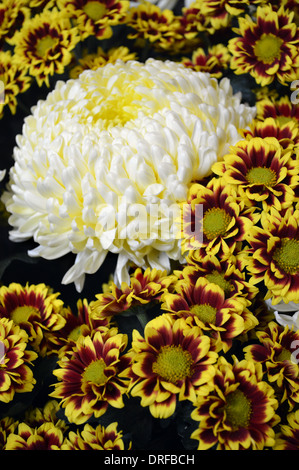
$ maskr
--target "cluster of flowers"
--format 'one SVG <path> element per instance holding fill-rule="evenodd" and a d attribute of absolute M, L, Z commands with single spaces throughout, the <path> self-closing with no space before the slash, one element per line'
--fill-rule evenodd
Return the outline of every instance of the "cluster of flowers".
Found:
<path fill-rule="evenodd" d="M 286 85 L 299 78 L 298 1 L 284 0 L 280 2 L 217 0 L 189 1 L 178 14 L 147 2 L 132 6 L 128 1 L 49 0 L 6 0 L 2 2 L 0 69 L 5 86 L 5 106 L 16 112 L 17 95 L 29 89 L 35 79 L 38 86 L 51 86 L 50 78 L 65 73 L 74 81 L 59 83 L 46 102 L 40 102 L 26 120 L 23 135 L 18 137 L 10 186 L 4 195 L 15 242 L 31 237 L 40 244 L 35 253 L 51 260 L 71 251 L 78 257 L 66 280 L 83 286 L 85 272 L 95 273 L 109 249 L 115 253 L 130 253 L 119 266 L 119 270 L 129 259 L 131 268 L 125 282 L 109 281 L 95 299 L 79 298 L 76 311 L 46 284 L 12 284 L 0 286 L 0 448 L 4 450 L 25 449 L 79 450 L 138 449 L 146 446 L 138 434 L 143 423 L 151 434 L 157 422 L 172 426 L 187 448 L 227 450 L 299 449 L 299 314 L 289 314 L 299 309 L 299 106 L 291 102 Z M 116 192 L 126 193 L 132 204 L 140 200 L 149 203 L 157 198 L 187 206 L 183 214 L 181 244 L 174 247 L 169 241 L 156 240 L 155 255 L 149 268 L 137 263 L 149 254 L 154 241 L 144 243 L 139 256 L 135 237 L 124 239 L 121 245 L 98 228 L 104 202 L 114 203 Z M 229 71 L 253 77 L 256 97 L 256 114 L 231 93 L 228 83 L 216 81 Z M 113 37 L 117 25 L 130 41 L 131 49 L 122 46 L 104 51 L 97 42 Z M 143 67 L 134 61 L 139 53 L 180 62 L 148 60 Z M 162 253 L 167 253 L 174 263 L 160 270 Z M 81 46 L 90 43 L 97 51 L 80 53 Z M 201 205 L 203 216 L 197 221 L 197 205 Z M 201 241 L 194 234 L 194 227 L 200 227 Z"/>
<path fill-rule="evenodd" d="M 170 9 L 162 9 L 153 2 L 130 2 L 126 0 L 58 0 L 2 0 L 0 7 L 0 76 L 5 86 L 5 96 L 0 109 L 2 115 L 5 106 L 15 113 L 18 102 L 16 97 L 27 90 L 35 81 L 40 88 L 44 83 L 49 87 L 51 77 L 64 74 L 73 78 L 87 68 L 96 68 L 117 59 L 128 60 L 149 55 L 168 56 L 196 70 L 205 71 L 218 78 L 229 68 L 236 74 L 251 74 L 259 85 L 265 86 L 276 80 L 284 85 L 298 79 L 299 57 L 298 50 L 299 36 L 296 24 L 298 16 L 298 2 L 294 0 L 275 1 L 270 4 L 264 0 L 213 0 L 187 1 L 178 13 Z M 101 45 L 112 37 L 115 46 L 106 50 Z M 125 37 L 130 47 L 121 45 Z M 217 42 L 220 33 L 221 41 Z"/>

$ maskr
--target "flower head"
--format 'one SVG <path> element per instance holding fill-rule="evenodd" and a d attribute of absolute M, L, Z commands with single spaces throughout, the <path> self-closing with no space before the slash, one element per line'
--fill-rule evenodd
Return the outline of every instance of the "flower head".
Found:
<path fill-rule="evenodd" d="M 0 402 L 7 403 L 14 399 L 15 393 L 23 393 L 32 391 L 35 381 L 31 367 L 33 361 L 37 358 L 37 354 L 29 349 L 28 342 L 28 336 L 26 332 L 18 326 L 13 323 L 13 321 L 5 318 L 0 318 Z"/>
<path fill-rule="evenodd" d="M 123 439 L 123 433 L 117 429 L 118 427 L 118 423 L 114 422 L 105 427 L 99 424 L 98 426 L 94 427 L 88 424 L 85 424 L 83 430 L 76 433 L 72 431 L 70 433 L 62 446 L 62 450 L 114 450 L 116 451 L 125 450 L 125 445 Z"/>
<path fill-rule="evenodd" d="M 209 281 L 203 277 L 199 277 L 194 284 L 186 281 L 186 278 L 179 281 L 176 286 L 176 293 L 167 293 L 163 295 L 163 301 L 162 308 L 173 315 L 177 318 L 183 317 L 199 327 L 204 333 L 208 334 L 211 339 L 211 343 L 217 351 L 224 350 L 225 353 L 232 345 L 233 339 L 253 328 L 258 323 L 253 314 L 250 313 L 247 308 L 250 303 L 243 297 L 233 297 L 225 298 L 224 290 L 220 286 Z"/>
<path fill-rule="evenodd" d="M 122 353 L 127 345 L 127 336 L 118 332 L 115 327 L 105 331 L 97 331 L 91 336 L 79 336 L 71 356 L 62 357 L 58 363 L 58 367 L 53 373 L 60 380 L 55 385 L 55 390 L 49 395 L 60 400 L 60 404 L 65 410 L 65 415 L 70 422 L 78 424 L 84 423 L 92 416 L 98 418 L 105 413 L 109 405 L 120 409 L 124 406 L 123 395 L 128 390 L 128 380 L 120 375 L 129 366 L 130 358 Z"/>
<path fill-rule="evenodd" d="M 8 318 L 27 332 L 30 344 L 39 354 L 43 356 L 51 350 L 57 331 L 61 329 L 65 324 L 65 320 L 62 314 L 64 304 L 62 300 L 58 298 L 60 293 L 54 293 L 51 288 L 43 284 L 23 286 L 17 283 L 12 283 L 7 286 L 0 287 L 0 318 Z"/>
<path fill-rule="evenodd" d="M 276 441 L 273 450 L 299 450 L 299 410 L 287 414 L 287 424 L 280 424 L 280 430 L 276 436 Z"/>
<path fill-rule="evenodd" d="M 235 31 L 240 36 L 230 39 L 228 47 L 232 55 L 231 67 L 236 74 L 250 73 L 255 79 L 257 83 L 263 86 L 272 83 L 275 78 L 282 84 L 295 80 L 298 74 L 299 60 L 298 50 L 299 36 L 299 31 L 296 24 L 293 22 L 294 12 L 286 11 L 282 6 L 277 12 L 270 4 L 257 7 L 256 20 L 254 20 L 249 16 L 239 18 L 239 27 Z"/>
<path fill-rule="evenodd" d="M 274 389 L 264 380 L 261 365 L 250 361 L 243 360 L 239 362 L 236 359 L 232 365 L 223 357 L 219 357 L 215 375 L 209 384 L 202 387 L 198 392 L 194 410 L 191 415 L 194 420 L 199 422 L 198 429 L 193 432 L 191 437 L 199 441 L 198 450 L 205 450 L 215 446 L 219 450 L 262 450 L 266 447 L 273 447 L 275 443 L 275 436 L 273 428 L 280 420 L 275 412 L 279 405 L 274 395 Z"/>
<path fill-rule="evenodd" d="M 262 138 L 258 137 L 253 137 L 252 139 L 240 141 L 236 146 L 232 147 L 230 153 L 224 156 L 223 162 L 218 162 L 211 168 L 215 173 L 221 177 L 226 184 L 236 187 L 242 200 L 247 201 L 250 207 L 253 201 L 256 203 L 261 202 L 264 210 L 268 210 L 272 207 L 276 207 L 279 210 L 284 209 L 292 205 L 295 196 L 294 189 L 298 186 L 299 180 L 299 161 L 292 158 L 292 151 L 288 149 L 284 153 L 279 141 L 275 138 L 269 137 Z"/>
<path fill-rule="evenodd" d="M 44 83 L 49 87 L 50 86 L 49 77 L 55 74 L 62 74 L 66 66 L 71 62 L 72 56 L 71 52 L 74 48 L 80 39 L 76 28 L 72 26 L 69 17 L 63 12 L 52 10 L 46 10 L 26 21 L 21 29 L 13 37 L 12 42 L 15 47 L 14 52 L 17 63 L 28 69 L 31 76 L 35 77 L 39 87 Z"/>
<path fill-rule="evenodd" d="M 262 214 L 261 223 L 261 227 L 257 226 L 253 227 L 248 238 L 249 248 L 244 251 L 243 255 L 246 268 L 249 274 L 250 280 L 253 284 L 263 283 L 267 290 L 265 299 L 272 299 L 273 306 L 282 300 L 287 303 L 291 301 L 299 303 L 299 258 L 298 211 L 291 206 L 282 214 L 273 208 L 270 213 L 266 213 Z"/>
<path fill-rule="evenodd" d="M 129 1 L 125 0 L 58 0 L 58 5 L 61 10 L 68 13 L 73 18 L 80 33 L 82 40 L 92 35 L 101 40 L 109 38 L 113 35 L 112 27 L 124 21 L 129 7 Z"/>
<path fill-rule="evenodd" d="M 216 44 L 218 45 L 211 46 L 205 54 L 204 48 L 199 48 L 194 51 L 192 55 L 191 59 L 186 58 L 182 58 L 182 62 L 184 66 L 192 68 L 193 70 L 210 73 L 212 77 L 220 78 L 222 76 L 223 72 L 228 66 L 230 59 L 230 55 L 227 48 L 221 44 Z"/>
<path fill-rule="evenodd" d="M 8 436 L 5 450 L 60 450 L 64 440 L 63 432 L 52 423 L 46 422 L 35 428 L 31 427 L 25 423 L 20 423 L 15 433 L 12 433 Z"/>
<path fill-rule="evenodd" d="M 240 139 L 239 129 L 244 128 L 252 119 L 254 110 L 240 103 L 240 95 L 233 95 L 228 79 L 223 79 L 220 83 L 206 74 L 187 69 L 181 64 L 150 59 L 145 64 L 133 61 L 111 63 L 94 71 L 84 71 L 77 80 L 70 80 L 65 83 L 59 82 L 45 101 L 39 101 L 32 114 L 25 119 L 24 135 L 17 137 L 18 144 L 14 153 L 16 164 L 11 170 L 10 189 L 4 193 L 3 200 L 11 216 L 8 222 L 14 227 L 10 235 L 12 240 L 19 241 L 33 237 L 38 246 L 29 254 L 50 259 L 58 258 L 70 252 L 76 254 L 76 261 L 63 278 L 63 283 L 75 282 L 78 290 L 83 288 L 85 274 L 97 272 L 109 251 L 118 254 L 117 282 L 128 281 L 128 262 L 138 266 L 170 270 L 170 260 L 182 260 L 180 241 L 177 236 L 173 214 L 178 210 L 178 202 L 186 200 L 188 188 L 192 180 L 200 179 L 210 173 L 211 165 L 225 154 L 230 146 Z"/>
<path fill-rule="evenodd" d="M 146 324 L 143 338 L 137 330 L 133 330 L 132 351 L 132 366 L 128 373 L 132 380 L 130 387 L 130 395 L 141 397 L 141 406 L 148 407 L 152 415 L 157 418 L 167 418 L 175 412 L 177 401 L 188 400 L 193 401 L 195 397 L 195 390 L 213 377 L 214 371 L 213 363 L 215 363 L 217 356 L 211 345 L 209 337 L 202 334 L 198 327 L 188 325 L 184 318 L 176 319 L 170 314 L 162 314 Z"/>
<path fill-rule="evenodd" d="M 263 364 L 266 371 L 269 382 L 276 385 L 277 393 L 280 399 L 280 403 L 287 401 L 291 410 L 299 401 L 299 370 L 298 359 L 295 354 L 298 349 L 299 341 L 299 333 L 291 330 L 287 327 L 280 326 L 275 322 L 270 322 L 265 330 L 257 332 L 257 336 L 259 340 L 258 344 L 250 345 L 244 348 L 246 354 L 245 357 Z"/>

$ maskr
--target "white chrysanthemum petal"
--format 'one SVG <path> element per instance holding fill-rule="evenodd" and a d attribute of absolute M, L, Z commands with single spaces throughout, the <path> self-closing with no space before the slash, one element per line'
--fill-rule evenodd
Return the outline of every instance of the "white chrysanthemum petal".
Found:
<path fill-rule="evenodd" d="M 10 234 L 11 240 L 20 241 L 32 237 L 38 245 L 29 255 L 53 259 L 70 252 L 76 255 L 75 263 L 63 277 L 63 283 L 74 282 L 77 288 L 82 289 L 86 273 L 94 273 L 99 269 L 109 250 L 119 256 L 116 271 L 117 282 L 128 280 L 127 267 L 131 263 L 144 267 L 149 266 L 161 269 L 169 269 L 171 259 L 182 261 L 180 241 L 174 234 L 174 226 L 166 209 L 185 200 L 191 181 L 209 176 L 213 162 L 222 158 L 229 148 L 241 138 L 240 129 L 249 125 L 256 110 L 242 104 L 240 95 L 234 95 L 228 79 L 224 79 L 219 83 L 208 74 L 195 72 L 175 62 L 150 59 L 145 64 L 134 61 L 124 63 L 119 60 L 95 71 L 85 70 L 77 80 L 59 81 L 45 101 L 39 101 L 32 109 L 32 114 L 25 119 L 22 135 L 17 136 L 14 152 L 15 163 L 10 172 L 9 187 L 2 197 L 7 209 L 12 214 L 9 221 L 13 229 Z M 151 208 L 160 204 L 160 215 L 153 216 Z"/>

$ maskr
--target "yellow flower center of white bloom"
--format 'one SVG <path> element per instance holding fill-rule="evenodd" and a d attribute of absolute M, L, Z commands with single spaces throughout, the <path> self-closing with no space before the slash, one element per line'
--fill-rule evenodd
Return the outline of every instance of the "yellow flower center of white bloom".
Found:
<path fill-rule="evenodd" d="M 217 309 L 213 307 L 208 304 L 202 304 L 200 305 L 194 305 L 190 307 L 190 309 L 191 313 L 198 317 L 204 324 L 215 324 Z"/>
<path fill-rule="evenodd" d="M 233 429 L 237 429 L 241 427 L 247 427 L 249 422 L 251 411 L 251 404 L 250 402 L 242 391 L 237 389 L 226 396 L 226 404 L 224 408 L 226 415 L 226 420 Z"/>
<path fill-rule="evenodd" d="M 94 21 L 98 21 L 99 19 L 103 18 L 106 12 L 106 6 L 101 3 L 97 1 L 88 1 L 82 8 L 89 18 L 90 18 Z"/>
<path fill-rule="evenodd" d="M 36 308 L 32 306 L 19 306 L 14 309 L 11 313 L 11 319 L 17 324 L 21 324 L 27 322 L 31 316 L 35 316 L 38 314 L 39 316 L 39 310 Z"/>
<path fill-rule="evenodd" d="M 275 186 L 277 179 L 277 177 L 276 172 L 269 168 L 263 167 L 257 167 L 255 168 L 251 168 L 246 175 L 246 177 L 247 181 L 251 184 L 261 185 L 262 184 L 266 186 L 271 187 Z"/>
<path fill-rule="evenodd" d="M 224 209 L 216 207 L 218 208 L 213 208 L 209 209 L 204 213 L 203 222 L 203 232 L 209 240 L 211 240 L 219 236 L 223 236 L 224 235 L 231 220 L 230 216 Z"/>
<path fill-rule="evenodd" d="M 46 55 L 47 51 L 51 49 L 57 42 L 57 39 L 54 38 L 49 35 L 45 36 L 45 37 L 38 40 L 35 48 L 36 52 L 37 55 L 42 58 Z"/>
<path fill-rule="evenodd" d="M 106 365 L 103 359 L 99 359 L 89 364 L 84 371 L 83 376 L 83 380 L 86 382 L 90 382 L 97 385 L 103 385 L 107 382 L 107 377 L 104 372 L 106 367 Z"/>
<path fill-rule="evenodd" d="M 275 59 L 279 59 L 281 52 L 281 45 L 283 44 L 283 40 L 277 37 L 272 34 L 263 34 L 259 40 L 258 39 L 254 47 L 254 52 L 257 58 L 261 61 L 267 64 L 271 63 Z"/>
<path fill-rule="evenodd" d="M 292 239 L 286 238 L 281 239 L 281 246 L 275 250 L 274 255 L 273 253 L 273 258 L 277 263 L 280 268 L 287 273 L 293 275 L 299 273 L 299 240 Z"/>
<path fill-rule="evenodd" d="M 181 345 L 177 346 L 171 345 L 162 347 L 158 355 L 157 360 L 153 365 L 152 370 L 164 380 L 175 384 L 179 381 L 187 378 L 192 376 L 192 368 L 193 362 L 191 354 L 187 351 L 182 349 Z"/>

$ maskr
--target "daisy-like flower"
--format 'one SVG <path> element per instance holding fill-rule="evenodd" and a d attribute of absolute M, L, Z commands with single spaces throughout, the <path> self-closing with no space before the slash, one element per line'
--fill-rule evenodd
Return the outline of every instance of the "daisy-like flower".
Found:
<path fill-rule="evenodd" d="M 235 359 L 233 364 L 229 363 L 224 357 L 219 357 L 215 376 L 208 385 L 202 386 L 198 392 L 194 410 L 191 415 L 194 420 L 199 422 L 199 426 L 190 437 L 199 441 L 198 450 L 206 450 L 216 446 L 216 450 L 260 450 L 273 447 L 275 443 L 275 434 L 273 428 L 280 420 L 279 416 L 274 413 L 278 407 L 278 403 L 274 395 L 274 390 L 267 382 L 263 381 L 263 374 L 261 364 L 256 364 L 251 361 L 243 360 L 239 362 Z"/>
<path fill-rule="evenodd" d="M 12 114 L 16 114 L 17 104 L 17 97 L 20 93 L 24 93 L 30 86 L 31 82 L 31 78 L 27 74 L 27 69 L 18 64 L 12 55 L 10 51 L 0 51 L 0 84 L 2 88 L 0 90 L 0 119 L 4 113 L 4 108 L 9 107 Z"/>
<path fill-rule="evenodd" d="M 122 46 L 111 48 L 106 52 L 99 46 L 96 53 L 86 54 L 79 60 L 79 64 L 74 66 L 70 71 L 70 78 L 78 78 L 81 73 L 85 70 L 89 69 L 94 70 L 107 64 L 108 63 L 115 63 L 119 59 L 125 62 L 136 59 L 136 52 L 131 52 L 127 47 Z"/>
<path fill-rule="evenodd" d="M 61 450 L 61 447 L 64 441 L 63 431 L 52 423 L 48 422 L 42 424 L 38 427 L 34 428 L 23 422 L 18 425 L 16 432 L 9 435 L 6 442 L 5 450 L 36 450 L 34 451 L 43 450 Z"/>
<path fill-rule="evenodd" d="M 156 418 L 168 418 L 175 412 L 177 401 L 187 400 L 194 401 L 196 389 L 211 380 L 214 374 L 214 364 L 217 359 L 217 354 L 211 347 L 210 339 L 207 335 L 203 335 L 198 327 L 188 325 L 184 318 L 176 319 L 170 314 L 162 314 L 146 324 L 143 338 L 137 330 L 133 330 L 132 349 L 132 365 L 128 372 L 132 380 L 130 387 L 130 395 L 141 398 L 141 406 L 149 408 L 151 414 Z"/>
<path fill-rule="evenodd" d="M 237 200 L 237 195 L 235 191 L 220 178 L 214 177 L 205 186 L 199 183 L 195 183 L 191 186 L 188 194 L 187 203 L 183 209 L 182 214 L 182 247 L 184 251 L 192 249 L 197 249 L 197 256 L 203 259 L 208 255 L 222 257 L 229 259 L 246 239 L 251 227 L 257 222 L 259 217 L 254 208 L 245 206 L 244 200 Z"/>
<path fill-rule="evenodd" d="M 41 256 L 47 259 L 59 258 L 69 252 L 76 254 L 75 263 L 63 278 L 62 283 L 75 282 L 78 290 L 82 289 L 86 273 L 96 273 L 109 251 L 119 255 L 114 280 L 119 286 L 123 280 L 129 283 L 128 264 L 170 271 L 170 260 L 183 261 L 174 214 L 179 208 L 178 203 L 186 200 L 189 184 L 194 180 L 199 180 L 209 174 L 211 165 L 225 154 L 230 146 L 240 140 L 239 130 L 247 126 L 254 114 L 254 109 L 240 103 L 240 95 L 233 95 L 229 81 L 225 78 L 219 83 L 207 74 L 196 72 L 174 62 L 149 59 L 145 64 L 133 61 L 109 64 L 94 71 L 84 71 L 77 80 L 70 80 L 65 83 L 59 82 L 45 101 L 39 101 L 33 112 L 24 122 L 24 135 L 17 137 L 18 144 L 14 152 L 16 163 L 11 169 L 9 188 L 1 197 L 11 215 L 9 222 L 14 229 L 10 233 L 11 240 L 20 241 L 33 237 L 38 246 L 30 252 L 30 256 Z"/>
<path fill-rule="evenodd" d="M 242 1 L 234 0 L 202 0 L 202 12 L 210 18 L 211 24 L 216 30 L 226 27 L 230 24 L 231 18 L 233 16 L 238 16 L 243 13 L 246 8 L 249 4 L 249 0 L 240 0 Z"/>
<path fill-rule="evenodd" d="M 22 26 L 22 24 L 30 18 L 30 9 L 26 6 L 26 2 L 22 0 L 2 0 L 0 6 L 0 44 L 5 41 L 9 43 L 15 32 L 17 30 Z"/>
<path fill-rule="evenodd" d="M 58 361 L 58 367 L 53 373 L 59 380 L 50 396 L 60 400 L 59 404 L 65 409 L 65 414 L 70 423 L 83 424 L 92 416 L 96 418 L 102 416 L 110 405 L 116 408 L 124 407 L 123 394 L 127 392 L 128 386 L 128 379 L 122 376 L 122 372 L 130 365 L 130 359 L 129 355 L 122 354 L 127 345 L 127 336 L 118 332 L 116 328 L 112 328 L 106 331 L 96 331 L 93 336 L 79 336 L 71 356 L 63 357 Z"/>
<path fill-rule="evenodd" d="M 279 433 L 276 436 L 276 441 L 273 450 L 299 450 L 299 410 L 287 414 L 287 424 L 281 424 Z"/>
<path fill-rule="evenodd" d="M 8 435 L 14 432 L 18 425 L 18 421 L 15 421 L 13 418 L 9 417 L 5 417 L 0 420 L 0 450 L 4 450 L 6 443 Z"/>
<path fill-rule="evenodd" d="M 100 316 L 96 319 L 92 318 L 90 303 L 85 299 L 79 299 L 77 302 L 77 312 L 74 313 L 71 309 L 63 309 L 62 315 L 65 320 L 65 326 L 56 332 L 55 343 L 57 346 L 53 348 L 60 358 L 61 358 L 67 354 L 72 354 L 73 347 L 75 346 L 79 336 L 92 336 L 95 331 L 105 331 L 111 326 L 109 316 Z"/>
<path fill-rule="evenodd" d="M 286 95 L 286 96 L 279 97 L 275 96 L 271 97 L 264 97 L 256 102 L 256 120 L 264 121 L 268 118 L 273 118 L 281 126 L 291 121 L 297 127 L 299 127 L 299 105 L 291 102 L 290 97 Z"/>
<path fill-rule="evenodd" d="M 29 349 L 28 342 L 28 336 L 26 332 L 18 326 L 13 323 L 13 321 L 5 318 L 0 318 L 0 340 L 1 348 L 0 355 L 0 402 L 8 403 L 13 400 L 16 393 L 24 393 L 32 391 L 36 380 L 34 379 L 31 367 L 33 361 L 37 358 L 37 354 Z"/>
<path fill-rule="evenodd" d="M 280 397 L 280 403 L 287 401 L 291 410 L 295 405 L 299 403 L 299 360 L 298 356 L 299 336 L 299 332 L 290 330 L 287 326 L 283 327 L 275 322 L 270 322 L 268 326 L 264 331 L 260 331 L 256 333 L 259 340 L 259 344 L 250 345 L 244 348 L 245 358 L 262 364 L 267 375 L 268 381 L 272 384 L 276 386 L 276 395 Z"/>
<path fill-rule="evenodd" d="M 252 122 L 248 129 L 244 129 L 243 132 L 244 137 L 248 140 L 254 137 L 259 137 L 263 139 L 270 137 L 276 138 L 279 142 L 284 151 L 293 151 L 298 148 L 299 142 L 299 125 L 292 120 L 291 120 L 280 125 L 279 120 L 277 120 L 272 117 L 268 117 L 261 121 L 257 119 Z"/>
<path fill-rule="evenodd" d="M 149 2 L 145 2 L 130 9 L 126 19 L 126 23 L 133 31 L 128 34 L 128 39 L 140 39 L 149 41 L 151 43 L 155 43 L 162 47 L 167 47 L 175 33 L 175 27 L 177 23 L 177 19 L 172 10 L 167 9 L 163 10 L 159 7 Z"/>
<path fill-rule="evenodd" d="M 193 51 L 191 59 L 183 57 L 182 62 L 185 67 L 189 67 L 196 71 L 200 71 L 210 73 L 212 77 L 220 78 L 223 74 L 223 72 L 228 66 L 230 59 L 230 55 L 227 48 L 222 44 L 218 44 L 208 48 L 207 53 L 205 52 L 203 48 L 199 48 Z"/>
<path fill-rule="evenodd" d="M 285 84 L 294 80 L 298 77 L 299 57 L 298 53 L 299 31 L 296 24 L 293 22 L 294 12 L 286 10 L 282 7 L 276 12 L 270 4 L 257 7 L 256 21 L 249 16 L 239 18 L 239 27 L 233 30 L 240 36 L 229 39 L 228 48 L 232 55 L 231 67 L 237 75 L 247 73 L 251 74 L 259 85 L 264 86 L 272 83 L 275 78 L 281 83 Z"/>
<path fill-rule="evenodd" d="M 250 280 L 253 284 L 263 283 L 267 290 L 265 299 L 271 299 L 274 306 L 282 300 L 286 303 L 290 301 L 299 303 L 299 233 L 298 222 L 299 210 L 294 210 L 292 206 L 286 210 L 284 215 L 273 208 L 269 213 L 263 213 L 261 220 L 261 227 L 255 226 L 251 231 L 248 240 L 250 247 L 243 252 L 242 256 L 247 270 L 249 274 Z"/>
<path fill-rule="evenodd" d="M 19 65 L 29 69 L 29 74 L 36 79 L 39 86 L 41 86 L 45 83 L 48 87 L 50 86 L 49 77 L 55 74 L 62 74 L 66 66 L 71 62 L 72 56 L 71 52 L 79 41 L 80 37 L 77 32 L 77 28 L 72 26 L 69 18 L 65 12 L 60 12 L 55 9 L 51 10 L 46 10 L 26 21 L 20 31 L 16 32 L 11 41 L 14 46 L 15 59 Z"/>
<path fill-rule="evenodd" d="M 279 142 L 276 138 L 268 137 L 263 138 L 257 137 L 253 137 L 252 139 L 240 141 L 237 145 L 231 148 L 230 153 L 225 156 L 222 162 L 218 162 L 212 166 L 212 171 L 220 176 L 225 184 L 232 185 L 236 188 L 240 197 L 247 205 L 251 206 L 253 201 L 261 203 L 263 210 L 268 211 L 272 206 L 278 210 L 285 209 L 294 203 L 295 194 L 294 189 L 298 186 L 299 180 L 299 161 L 292 158 L 293 154 L 291 149 L 283 150 Z"/>
<path fill-rule="evenodd" d="M 165 274 L 167 272 L 148 268 L 144 271 L 138 267 L 130 277 L 130 281 L 129 285 L 124 282 L 119 288 L 112 282 L 107 290 L 100 294 L 96 295 L 96 301 L 92 301 L 90 305 L 91 315 L 95 320 L 105 319 L 127 310 L 132 307 L 160 300 L 163 294 L 168 288 L 174 280 L 174 276 Z"/>
<path fill-rule="evenodd" d="M 30 344 L 41 356 L 45 356 L 47 352 L 51 352 L 51 345 L 55 338 L 56 332 L 64 326 L 66 321 L 62 314 L 62 310 L 64 306 L 63 301 L 59 298 L 59 293 L 53 292 L 52 289 L 44 284 L 32 285 L 27 284 L 23 286 L 17 283 L 12 283 L 7 286 L 0 287 L 0 318 L 8 318 L 27 332 Z"/>
<path fill-rule="evenodd" d="M 61 11 L 66 12 L 74 19 L 80 33 L 82 40 L 92 35 L 101 40 L 109 38 L 113 35 L 112 27 L 121 23 L 125 20 L 130 3 L 125 0 L 58 0 L 57 4 Z"/>
<path fill-rule="evenodd" d="M 100 424 L 95 428 L 88 424 L 85 424 L 83 430 L 75 432 L 71 431 L 62 446 L 61 450 L 102 450 L 106 451 L 111 450 L 120 451 L 125 450 L 125 444 L 123 440 L 123 432 L 117 429 L 118 427 L 118 423 L 114 422 L 105 427 Z"/>
<path fill-rule="evenodd" d="M 50 400 L 41 408 L 30 408 L 26 410 L 25 415 L 24 422 L 32 428 L 36 428 L 40 426 L 44 423 L 51 423 L 55 425 L 55 427 L 60 429 L 64 432 L 67 431 L 68 427 L 67 423 L 63 420 L 58 418 L 57 414 L 60 409 L 59 403 L 55 400 Z"/>
<path fill-rule="evenodd" d="M 162 300 L 164 301 L 161 308 L 172 314 L 177 318 L 184 318 L 200 328 L 206 334 L 210 337 L 213 348 L 218 352 L 222 349 L 225 353 L 231 348 L 233 339 L 255 327 L 258 323 L 255 317 L 247 308 L 251 302 L 243 297 L 230 297 L 226 299 L 224 291 L 220 286 L 209 281 L 203 277 L 199 277 L 194 284 L 182 279 L 176 285 L 176 293 L 168 293 L 164 294 Z"/>

